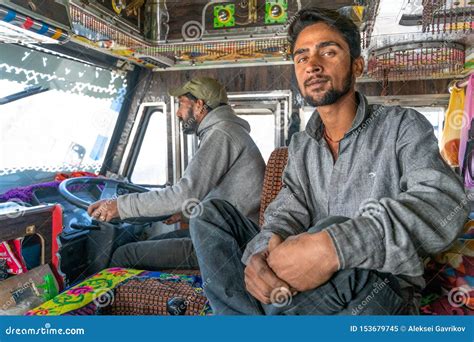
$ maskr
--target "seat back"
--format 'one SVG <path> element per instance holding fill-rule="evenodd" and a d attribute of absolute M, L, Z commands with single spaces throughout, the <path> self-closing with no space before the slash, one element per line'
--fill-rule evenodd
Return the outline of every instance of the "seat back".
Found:
<path fill-rule="evenodd" d="M 261 227 L 264 222 L 264 213 L 269 204 L 273 201 L 278 194 L 282 187 L 282 175 L 287 163 L 288 157 L 288 151 L 287 147 L 282 147 L 274 150 L 271 154 L 268 161 L 265 172 L 262 191 L 260 208 L 259 219 L 259 226 Z"/>

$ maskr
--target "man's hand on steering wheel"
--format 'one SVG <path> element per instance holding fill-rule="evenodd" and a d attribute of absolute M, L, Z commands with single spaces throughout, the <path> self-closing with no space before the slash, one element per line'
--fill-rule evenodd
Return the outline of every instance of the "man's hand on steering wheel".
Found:
<path fill-rule="evenodd" d="M 106 222 L 118 223 L 121 222 L 133 224 L 139 224 L 167 220 L 171 215 L 132 217 L 122 219 L 119 214 L 116 199 L 119 194 L 118 187 L 122 190 L 126 190 L 126 193 L 143 193 L 151 191 L 144 187 L 125 182 L 107 178 L 89 177 L 79 177 L 77 178 L 70 178 L 63 181 L 59 184 L 59 192 L 68 202 L 82 209 L 87 210 L 88 214 L 94 219 Z M 81 185 L 94 186 L 98 186 L 101 192 L 100 196 L 100 200 L 92 204 L 72 193 L 68 188 L 75 186 L 83 186 Z"/>
<path fill-rule="evenodd" d="M 90 205 L 87 210 L 88 214 L 94 219 L 105 222 L 110 222 L 112 219 L 120 217 L 118 212 L 117 201 L 116 199 L 103 199 L 105 200 L 100 200 Z"/>

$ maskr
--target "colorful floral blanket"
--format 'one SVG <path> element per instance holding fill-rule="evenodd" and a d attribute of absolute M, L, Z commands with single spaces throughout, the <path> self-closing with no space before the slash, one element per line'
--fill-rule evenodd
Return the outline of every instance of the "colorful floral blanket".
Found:
<path fill-rule="evenodd" d="M 202 280 L 200 276 L 194 275 L 189 275 L 173 274 L 161 272 L 152 272 L 140 270 L 121 268 L 115 267 L 106 269 L 92 276 L 86 280 L 58 295 L 54 298 L 27 312 L 26 315 L 88 315 L 111 314 L 110 309 L 113 305 L 115 300 L 121 300 L 116 295 L 117 290 L 124 287 L 133 282 L 139 282 L 150 281 L 163 283 L 170 287 L 186 285 L 202 296 Z M 199 313 L 205 315 L 212 313 L 207 303 Z M 163 308 L 157 311 L 162 312 L 166 311 L 166 300 Z"/>
<path fill-rule="evenodd" d="M 26 315 L 63 315 L 67 313 L 81 308 L 91 303 L 95 304 L 96 307 L 100 307 L 104 300 L 115 287 L 127 279 L 143 272 L 142 270 L 127 269 L 121 268 L 109 268 L 98 273 L 77 285 L 65 291 L 34 309 L 27 312 Z"/>
<path fill-rule="evenodd" d="M 420 314 L 431 315 L 474 315 L 474 220 L 470 220 L 465 226 L 465 233 L 457 239 L 449 249 L 430 258 L 425 261 L 425 278 L 427 285 L 421 307 Z"/>

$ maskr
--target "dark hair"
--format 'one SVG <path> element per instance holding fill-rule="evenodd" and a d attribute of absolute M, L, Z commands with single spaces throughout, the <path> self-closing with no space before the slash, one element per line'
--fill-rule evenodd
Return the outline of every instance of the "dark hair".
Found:
<path fill-rule="evenodd" d="M 194 95 L 189 92 L 183 95 L 183 96 L 187 97 L 190 100 L 195 102 L 199 99 L 198 98 L 194 96 Z M 207 112 L 209 112 L 213 110 L 214 109 L 210 107 L 210 106 L 205 103 L 204 104 L 205 109 L 206 107 Z"/>
<path fill-rule="evenodd" d="M 187 94 L 186 92 L 183 96 L 187 98 L 192 101 L 196 101 L 199 99 L 193 95 L 189 92 Z"/>
<path fill-rule="evenodd" d="M 351 19 L 338 13 L 337 11 L 313 7 L 302 9 L 296 14 L 295 18 L 291 23 L 288 30 L 288 40 L 290 44 L 290 53 L 293 54 L 296 41 L 302 30 L 311 25 L 321 22 L 326 24 L 337 31 L 342 35 L 349 46 L 350 51 L 351 61 L 361 55 L 361 42 L 360 33 L 358 28 Z"/>

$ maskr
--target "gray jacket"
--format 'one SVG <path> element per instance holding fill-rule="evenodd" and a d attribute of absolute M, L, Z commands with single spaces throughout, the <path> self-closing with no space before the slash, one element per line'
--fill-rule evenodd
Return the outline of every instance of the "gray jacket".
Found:
<path fill-rule="evenodd" d="M 200 141 L 199 148 L 187 167 L 182 178 L 175 185 L 162 189 L 139 194 L 136 193 L 118 197 L 118 210 L 121 218 L 162 216 L 183 211 L 188 203 L 195 203 L 206 198 L 217 198 L 229 201 L 251 220 L 257 223 L 265 165 L 260 152 L 249 134 L 250 126 L 246 121 L 237 117 L 229 104 L 217 108 L 208 113 L 199 126 L 197 131 Z"/>
<path fill-rule="evenodd" d="M 369 106 L 365 97 L 357 92 L 359 104 L 353 124 L 340 143 L 338 160 L 334 163 L 327 143 L 322 137 L 323 124 L 317 111 L 311 116 L 305 131 L 293 136 L 289 149 L 289 160 L 283 176 L 284 187 L 265 212 L 265 222 L 262 232 L 249 243 L 242 260 L 246 264 L 251 255 L 267 248 L 269 238 L 274 232 L 284 238 L 304 232 L 321 219 L 331 215 L 345 216 L 352 219 L 340 224 L 336 224 L 327 228 L 336 248 L 342 269 L 355 268 L 371 269 L 394 274 L 412 284 L 424 286 L 421 276 L 424 271 L 422 257 L 442 251 L 460 234 L 467 215 L 467 199 L 460 179 L 440 157 L 438 146 L 431 124 L 419 113 L 412 109 L 374 105 Z"/>

